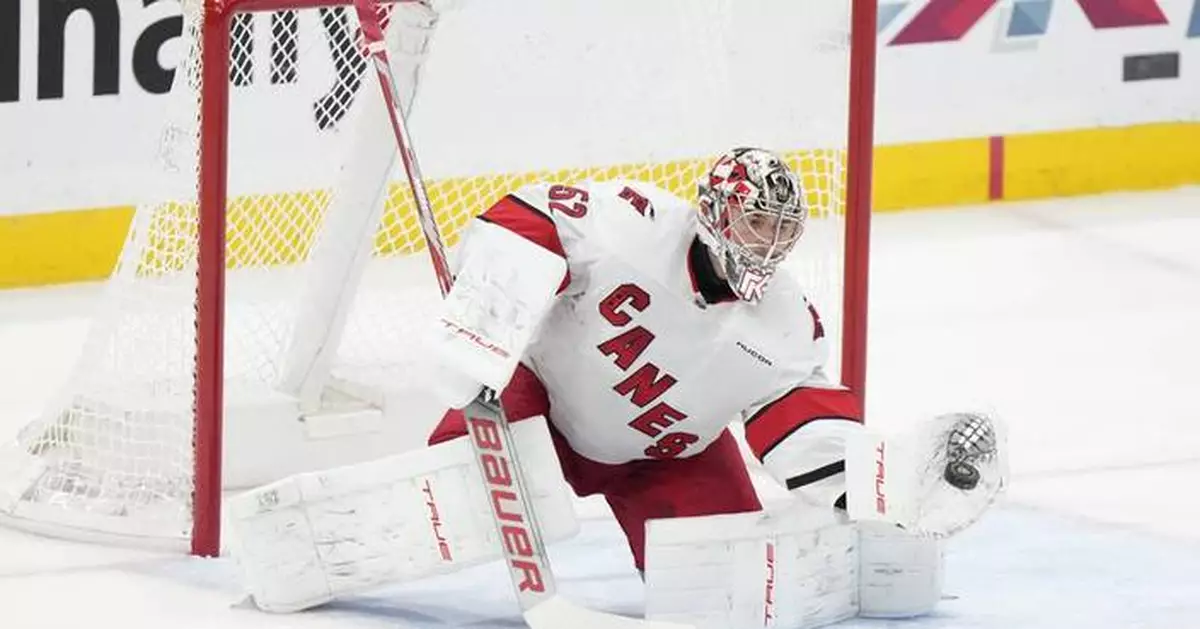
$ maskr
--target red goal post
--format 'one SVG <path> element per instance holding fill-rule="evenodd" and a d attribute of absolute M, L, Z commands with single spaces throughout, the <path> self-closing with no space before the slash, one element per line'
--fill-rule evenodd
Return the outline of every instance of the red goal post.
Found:
<path fill-rule="evenodd" d="M 269 119 L 238 125 L 239 108 L 259 86 L 238 87 L 250 44 L 236 36 L 244 15 L 297 12 L 302 16 L 271 21 L 271 77 L 285 103 L 287 87 L 285 44 L 307 18 L 324 25 L 327 45 L 358 27 L 334 11 L 351 0 L 183 0 L 197 12 L 185 18 L 185 41 L 194 23 L 196 73 L 175 78 L 193 81 L 195 127 L 167 125 L 175 135 L 195 134 L 194 198 L 147 205 L 132 229 L 102 324 L 76 372 L 93 371 L 102 354 L 114 376 L 74 384 L 18 438 L 15 453 L 1 454 L 30 486 L 0 495 L 0 520 L 25 528 L 73 537 L 98 537 L 137 544 L 182 541 L 197 556 L 219 554 L 221 497 L 233 467 L 243 486 L 302 468 L 368 457 L 381 437 L 369 434 L 342 456 L 314 456 L 326 444 L 390 414 L 387 405 L 404 396 L 383 390 L 413 353 L 405 343 L 420 330 L 418 308 L 400 331 L 376 331 L 387 316 L 360 316 L 365 307 L 390 312 L 416 298 L 390 295 L 379 304 L 350 291 L 377 282 L 371 264 L 385 258 L 405 268 L 400 275 L 378 274 L 385 292 L 395 276 L 410 281 L 423 254 L 402 175 L 391 169 L 388 182 L 316 180 L 311 191 L 295 192 L 293 175 L 260 168 L 267 160 L 230 161 L 260 134 L 290 138 Z M 670 72 L 689 73 L 687 61 L 655 63 L 653 43 L 631 39 L 603 52 L 623 57 L 612 63 L 586 55 L 576 61 L 597 83 L 611 79 L 610 66 L 669 73 L 644 80 L 663 90 L 663 102 L 695 88 L 698 100 L 663 104 L 614 98 L 614 107 L 646 112 L 664 137 L 656 144 L 632 136 L 605 146 L 612 129 L 591 128 L 606 112 L 591 109 L 570 129 L 571 111 L 522 111 L 496 94 L 476 107 L 514 107 L 503 118 L 527 131 L 538 123 L 575 136 L 556 139 L 568 147 L 539 163 L 476 156 L 468 139 L 491 132 L 470 115 L 448 122 L 421 108 L 426 83 L 416 88 L 415 145 L 431 182 L 431 196 L 450 245 L 466 219 L 515 186 L 540 179 L 645 178 L 693 200 L 695 179 L 717 151 L 743 141 L 781 151 L 802 174 L 813 208 L 812 259 L 829 258 L 803 270 L 816 280 L 823 314 L 840 337 L 836 352 L 843 384 L 865 396 L 868 267 L 876 39 L 876 0 L 823 0 L 812 21 L 797 21 L 798 38 L 815 31 L 813 45 L 788 43 L 777 18 L 795 10 L 780 0 L 756 4 L 759 15 L 728 20 L 738 5 L 712 0 L 701 14 L 647 15 L 666 46 L 689 47 L 717 77 L 713 82 L 673 80 Z M 452 98 L 456 85 L 488 82 L 487 49 L 457 49 L 434 36 L 428 52 L 430 86 L 453 116 L 471 105 Z M 723 92 L 764 78 L 812 82 L 809 86 L 779 90 L 779 102 L 732 121 L 728 116 L 690 117 L 702 99 L 716 99 L 713 111 L 726 114 L 739 102 Z M 307 432 L 293 456 L 266 471 L 256 467 L 264 445 L 291 448 L 261 422 L 248 427 L 252 414 L 291 428 L 299 417 Z M 446 26 L 472 32 L 503 9 L 457 0 L 462 16 L 439 16 Z M 381 158 L 382 144 L 366 149 L 350 131 L 330 126 L 347 156 L 325 165 Z M 363 204 L 380 205 L 366 240 L 355 225 L 328 224 Z M 354 100 L 340 103 L 339 116 L 382 99 L 368 70 Z M 769 118 L 778 113 L 783 120 L 813 121 L 813 140 L 792 145 L 790 128 Z M 512 54 L 536 70 L 562 70 L 530 48 Z M 778 32 L 771 47 L 735 29 L 754 18 L 765 39 Z M 548 29 L 524 35 L 578 51 Z M 561 75 L 506 77 L 510 85 L 529 86 Z M 576 19 L 569 0 L 557 0 L 555 19 Z M 295 152 L 325 151 L 330 145 L 297 141 Z M 192 364 L 189 392 L 181 392 L 179 369 Z M 258 300 L 286 283 L 299 294 Z M 160 312 L 190 299 L 193 315 Z M 428 274 L 420 299 L 437 295 L 431 270 Z M 711 127 L 725 127 L 725 137 L 695 140 Z M 753 58 L 761 54 L 806 54 L 805 58 Z M 243 184 L 258 174 L 280 182 Z M 274 274 L 279 267 L 294 268 L 295 279 Z M 356 342 L 375 354 L 360 362 Z M 309 103 L 297 98 L 295 108 L 311 115 Z M 321 414 L 331 404 L 338 406 L 333 421 Z M 456 141 L 438 142 L 439 130 Z M 512 44 L 499 29 L 496 41 Z"/>

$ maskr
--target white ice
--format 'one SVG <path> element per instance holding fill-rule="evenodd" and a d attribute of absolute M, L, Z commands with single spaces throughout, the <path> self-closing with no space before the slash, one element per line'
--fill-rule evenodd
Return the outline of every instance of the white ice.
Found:
<path fill-rule="evenodd" d="M 897 427 L 934 412 L 983 407 L 1008 420 L 1014 481 L 1002 504 L 949 547 L 945 599 L 934 616 L 908 622 L 852 621 L 846 627 L 1107 629 L 1200 627 L 1200 528 L 1195 486 L 1200 480 L 1200 357 L 1200 188 L 890 214 L 876 217 L 873 230 L 868 419 L 881 426 Z M 496 565 L 377 591 L 306 613 L 280 618 L 243 607 L 234 568 L 228 559 L 201 559 L 66 543 L 0 529 L 0 626 L 9 629 L 109 626 L 127 628 L 220 629 L 514 627 L 520 623 L 506 577 Z M 0 292 L 0 438 L 6 438 L 59 384 L 83 334 L 97 287 L 90 285 L 56 289 Z M 641 590 L 618 527 L 601 513 L 586 522 L 583 535 L 550 549 L 565 595 L 578 602 L 635 616 L 641 612 Z"/>

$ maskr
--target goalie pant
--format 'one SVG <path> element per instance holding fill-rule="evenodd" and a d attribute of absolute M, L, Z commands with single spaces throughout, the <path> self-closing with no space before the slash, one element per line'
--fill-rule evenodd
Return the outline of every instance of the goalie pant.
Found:
<path fill-rule="evenodd" d="M 565 478 L 577 496 L 603 495 L 625 534 L 637 569 L 644 572 L 646 521 L 652 519 L 711 515 L 758 511 L 762 509 L 741 453 L 728 428 L 704 450 L 691 457 L 665 460 L 635 460 L 619 464 L 606 464 L 587 459 L 573 450 L 562 435 L 555 429 L 546 388 L 534 373 L 521 364 L 499 398 L 510 423 L 542 415 L 546 417 L 558 458 Z M 464 415 L 460 410 L 450 410 L 443 418 L 430 437 L 430 445 L 465 436 L 467 431 Z M 821 480 L 829 480 L 829 473 L 817 472 Z M 752 434 L 753 421 L 747 428 Z"/>

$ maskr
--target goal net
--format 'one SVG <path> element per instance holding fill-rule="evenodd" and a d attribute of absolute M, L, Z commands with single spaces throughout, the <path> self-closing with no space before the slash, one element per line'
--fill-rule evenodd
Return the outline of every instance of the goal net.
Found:
<path fill-rule="evenodd" d="M 59 394 L 0 451 L 0 521 L 51 534 L 215 551 L 221 487 L 248 487 L 299 471 L 358 461 L 420 446 L 441 411 L 422 380 L 421 334 L 440 297 L 373 70 L 364 59 L 356 15 L 344 0 L 181 0 L 183 31 L 173 47 L 179 63 L 161 121 L 160 176 L 147 184 L 125 244 L 73 374 Z M 866 213 L 869 184 L 869 105 L 870 89 L 851 99 L 853 41 L 874 42 L 873 16 L 866 33 L 851 28 L 853 16 L 875 10 L 870 0 L 687 0 L 582 2 L 575 0 L 435 0 L 432 4 L 404 2 L 380 8 L 415 144 L 441 231 L 451 250 L 469 219 L 526 182 L 624 178 L 646 180 L 694 202 L 697 179 L 721 151 L 752 144 L 777 150 L 801 174 L 811 211 L 807 231 L 788 264 L 811 294 L 832 344 L 830 374 L 860 357 L 841 354 L 841 341 L 859 326 L 842 305 L 858 280 L 846 274 L 846 260 L 866 260 L 846 244 L 847 225 Z M 868 130 L 864 151 L 847 150 L 855 123 Z"/>

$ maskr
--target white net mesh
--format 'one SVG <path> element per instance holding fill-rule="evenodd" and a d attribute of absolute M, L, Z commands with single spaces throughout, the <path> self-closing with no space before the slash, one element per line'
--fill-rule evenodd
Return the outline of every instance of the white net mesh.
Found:
<path fill-rule="evenodd" d="M 820 2 L 699 0 L 583 2 L 556 0 L 473 2 L 439 13 L 421 5 L 400 5 L 387 16 L 398 81 L 416 92 L 410 123 L 442 234 L 451 247 L 468 219 L 523 183 L 625 177 L 646 180 L 694 201 L 696 180 L 718 153 L 740 144 L 777 149 L 800 174 L 812 209 L 808 229 L 789 264 L 811 291 L 835 350 L 839 339 L 850 0 Z M 262 458 L 286 446 L 253 426 L 278 415 L 291 418 L 346 399 L 408 422 L 406 410 L 420 405 L 418 329 L 438 295 L 407 187 L 391 158 L 393 143 L 373 73 L 359 53 L 357 21 L 351 8 L 331 7 L 235 16 L 231 26 L 225 352 L 226 449 Z M 123 255 L 69 386 L 0 455 L 0 515 L 20 525 L 158 539 L 186 539 L 191 519 L 198 151 L 200 127 L 199 0 L 183 0 L 182 54 L 160 158 L 171 201 L 139 206 Z M 239 443 L 238 431 L 269 436 L 265 443 Z"/>

